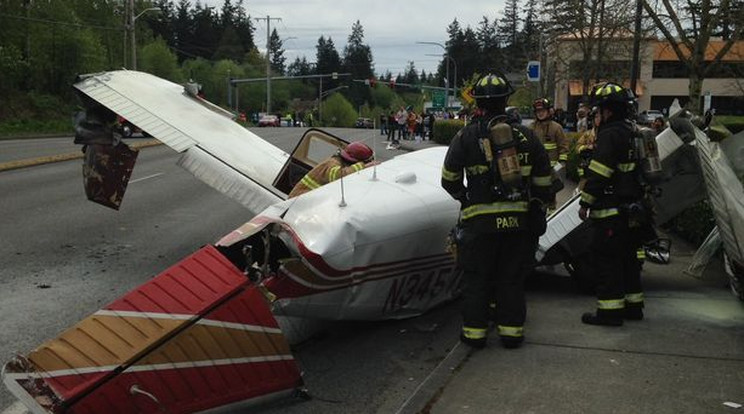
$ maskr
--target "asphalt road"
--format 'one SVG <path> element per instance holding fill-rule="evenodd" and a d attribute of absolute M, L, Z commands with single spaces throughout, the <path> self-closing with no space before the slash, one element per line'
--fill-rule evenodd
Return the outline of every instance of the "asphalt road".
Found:
<path fill-rule="evenodd" d="M 237 203 L 215 191 L 175 165 L 178 154 L 164 146 L 142 149 L 121 209 L 117 212 L 87 201 L 83 192 L 80 160 L 75 160 L 37 166 L 0 173 L 0 255 L 0 307 L 3 317 L 0 321 L 0 361 L 5 362 L 15 354 L 27 352 L 204 245 L 212 242 L 250 219 L 252 215 Z M 459 319 L 458 302 L 413 319 L 375 323 L 331 323 L 318 336 L 295 348 L 295 354 L 304 372 L 307 386 L 314 399 L 310 401 L 287 400 L 265 407 L 263 411 L 299 413 L 395 412 L 419 383 L 445 356 L 456 342 Z M 8 161 L 77 150 L 69 138 L 0 141 L 0 152 Z M 304 130 L 299 128 L 255 129 L 259 134 L 286 151 L 292 150 Z M 339 130 L 330 131 L 350 141 L 364 140 L 372 144 L 381 137 L 376 130 Z M 15 401 L 3 386 L 0 390 L 0 413 Z M 383 142 L 377 142 L 379 158 L 383 160 L 401 152 L 385 150 Z"/>

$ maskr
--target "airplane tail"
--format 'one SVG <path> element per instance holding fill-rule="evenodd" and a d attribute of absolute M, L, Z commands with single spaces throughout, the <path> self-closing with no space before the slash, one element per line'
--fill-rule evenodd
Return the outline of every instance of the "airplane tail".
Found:
<path fill-rule="evenodd" d="M 207 246 L 193 254 L 23 357 L 17 357 L 5 365 L 2 378 L 10 391 L 34 413 L 147 413 L 151 412 L 186 413 L 217 409 L 228 409 L 297 391 L 303 383 L 298 366 L 262 292 L 212 246 Z"/>

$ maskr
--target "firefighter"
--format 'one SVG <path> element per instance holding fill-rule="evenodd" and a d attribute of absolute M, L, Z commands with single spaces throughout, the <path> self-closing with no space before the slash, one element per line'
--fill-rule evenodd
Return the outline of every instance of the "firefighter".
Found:
<path fill-rule="evenodd" d="M 475 348 L 486 346 L 489 314 L 489 302 L 495 299 L 497 328 L 502 344 L 508 348 L 517 348 L 524 341 L 523 329 L 526 313 L 524 290 L 525 269 L 529 267 L 534 256 L 533 232 L 545 232 L 545 205 L 551 198 L 550 165 L 546 151 L 529 129 L 509 121 L 505 111 L 507 99 L 515 91 L 502 74 L 489 74 L 478 79 L 472 92 L 481 114 L 456 134 L 449 147 L 442 170 L 442 186 L 450 195 L 461 203 L 461 222 L 459 226 L 458 261 L 464 272 L 464 302 L 461 341 Z M 467 178 L 467 187 L 462 181 Z"/>
<path fill-rule="evenodd" d="M 370 147 L 361 142 L 353 142 L 316 166 L 303 177 L 294 187 L 289 194 L 289 198 L 295 197 L 315 189 L 349 174 L 360 171 L 367 167 L 377 164 L 374 160 L 374 152 Z"/>
<path fill-rule="evenodd" d="M 636 255 L 639 244 L 638 232 L 648 221 L 649 216 L 642 202 L 644 192 L 636 159 L 634 124 L 630 120 L 635 111 L 633 104 L 635 100 L 632 92 L 616 84 L 606 83 L 595 89 L 593 97 L 601 115 L 601 120 L 594 151 L 586 176 L 587 181 L 581 193 L 579 216 L 581 220 L 591 218 L 593 226 L 592 256 L 597 277 L 597 308 L 595 313 L 582 314 L 582 322 L 594 325 L 621 326 L 624 319 L 639 320 L 643 318 L 643 294 L 640 279 L 640 267 Z"/>
<path fill-rule="evenodd" d="M 567 160 L 569 149 L 569 144 L 564 134 L 563 129 L 560 124 L 552 119 L 551 111 L 553 107 L 549 99 L 541 98 L 533 101 L 533 108 L 536 120 L 531 123 L 530 127 L 547 151 L 550 159 L 551 166 L 555 167 L 558 162 L 565 163 Z"/>

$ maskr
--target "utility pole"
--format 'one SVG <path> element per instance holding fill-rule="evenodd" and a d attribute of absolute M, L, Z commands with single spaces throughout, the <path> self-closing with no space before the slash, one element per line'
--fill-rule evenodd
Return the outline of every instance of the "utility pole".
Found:
<path fill-rule="evenodd" d="M 131 49 L 131 57 L 132 69 L 136 71 L 136 45 L 135 32 L 134 34 L 135 29 L 134 25 L 135 23 L 134 4 L 134 0 L 129 0 L 129 27 L 128 25 L 130 35 Z"/>
<path fill-rule="evenodd" d="M 253 19 L 257 21 L 262 20 L 266 20 L 267 31 L 266 48 L 266 91 L 267 95 L 266 100 L 266 112 L 269 113 L 271 112 L 271 87 L 270 64 L 270 26 L 271 20 L 281 21 L 281 18 L 272 18 L 268 15 L 265 17 L 255 18 Z"/>

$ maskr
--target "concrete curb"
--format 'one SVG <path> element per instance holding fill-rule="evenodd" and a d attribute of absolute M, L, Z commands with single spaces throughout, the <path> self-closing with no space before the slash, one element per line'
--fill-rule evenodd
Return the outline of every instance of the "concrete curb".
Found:
<path fill-rule="evenodd" d="M 47 156 L 38 157 L 8 162 L 0 163 L 0 172 L 17 169 L 34 166 L 71 160 L 78 159 L 82 159 L 85 154 L 81 151 L 77 152 Z M 151 139 L 151 140 L 138 142 L 131 144 L 129 148 L 139 149 L 161 145 L 163 144 L 155 139 Z"/>

